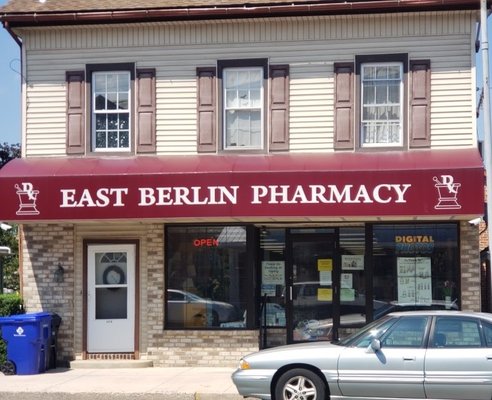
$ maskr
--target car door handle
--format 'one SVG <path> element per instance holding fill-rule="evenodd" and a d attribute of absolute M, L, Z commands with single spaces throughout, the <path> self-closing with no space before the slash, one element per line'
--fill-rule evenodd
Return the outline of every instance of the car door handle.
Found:
<path fill-rule="evenodd" d="M 414 356 L 403 356 L 403 360 L 406 361 L 415 361 L 416 359 L 416 357 Z"/>
<path fill-rule="evenodd" d="M 492 360 L 492 355 L 487 355 L 486 358 L 488 360 Z"/>

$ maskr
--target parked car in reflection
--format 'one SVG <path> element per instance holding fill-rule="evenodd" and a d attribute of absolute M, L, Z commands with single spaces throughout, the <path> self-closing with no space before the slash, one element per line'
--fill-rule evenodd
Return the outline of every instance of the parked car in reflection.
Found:
<path fill-rule="evenodd" d="M 432 310 L 459 310 L 456 301 L 446 302 L 448 301 L 434 300 L 430 304 L 426 303 L 421 304 L 417 303 L 384 302 L 376 300 L 373 303 L 373 320 L 376 320 L 392 312 L 403 311 Z M 312 319 L 299 321 L 296 325 L 293 331 L 293 340 L 298 341 L 323 340 L 332 340 L 333 319 L 329 318 L 327 319 Z M 343 301 L 341 305 L 340 328 L 359 328 L 366 324 L 365 306 L 359 305 L 361 313 L 344 313 L 344 305 Z"/>
<path fill-rule="evenodd" d="M 263 350 L 243 357 L 231 378 L 241 396 L 270 400 L 304 399 L 309 400 L 335 398 L 339 400 L 348 399 L 423 399 L 490 400 L 492 396 L 492 314 L 442 310 L 444 311 L 412 311 L 391 313 L 373 322 L 339 343 L 331 343 L 326 341 L 302 343 Z"/>
<path fill-rule="evenodd" d="M 167 289 L 167 321 L 169 326 L 184 327 L 196 327 L 217 326 L 221 323 L 239 320 L 241 314 L 240 310 L 232 304 L 203 298 L 191 292 L 175 289 Z"/>

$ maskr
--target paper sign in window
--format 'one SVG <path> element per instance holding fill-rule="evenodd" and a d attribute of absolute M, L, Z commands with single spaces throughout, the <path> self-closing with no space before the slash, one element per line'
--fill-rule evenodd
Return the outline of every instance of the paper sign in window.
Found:
<path fill-rule="evenodd" d="M 347 302 L 351 302 L 355 301 L 355 291 L 354 289 L 346 288 L 342 288 L 340 294 L 340 300 L 343 301 Z"/>
<path fill-rule="evenodd" d="M 332 271 L 320 271 L 319 273 L 319 277 L 320 285 L 327 286 L 331 286 L 332 284 Z"/>
<path fill-rule="evenodd" d="M 284 285 L 285 279 L 285 272 L 284 261 L 262 261 L 262 283 L 265 285 L 269 284 L 272 285 Z"/>
<path fill-rule="evenodd" d="M 333 298 L 333 290 L 330 288 L 318 288 L 318 301 L 327 301 L 331 302 Z"/>
<path fill-rule="evenodd" d="M 317 265 L 318 271 L 332 271 L 333 269 L 333 264 L 332 259 L 318 259 L 317 261 Z"/>
<path fill-rule="evenodd" d="M 364 255 L 342 255 L 342 270 L 364 270 Z"/>
<path fill-rule="evenodd" d="M 351 273 L 342 273 L 341 276 L 341 288 L 346 288 L 350 289 L 353 288 L 353 277 Z"/>

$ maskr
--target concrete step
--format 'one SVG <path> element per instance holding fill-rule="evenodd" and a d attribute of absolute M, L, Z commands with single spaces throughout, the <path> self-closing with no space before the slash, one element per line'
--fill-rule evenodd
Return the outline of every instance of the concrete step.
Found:
<path fill-rule="evenodd" d="M 106 369 L 129 368 L 146 368 L 153 367 L 153 362 L 149 360 L 75 360 L 70 362 L 70 369 Z"/>

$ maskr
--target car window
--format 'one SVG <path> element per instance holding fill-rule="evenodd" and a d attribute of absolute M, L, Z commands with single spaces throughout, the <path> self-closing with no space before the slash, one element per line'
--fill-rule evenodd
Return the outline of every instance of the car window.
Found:
<path fill-rule="evenodd" d="M 478 321 L 473 319 L 456 317 L 455 318 L 443 317 L 438 317 L 436 321 L 432 343 L 433 343 L 433 347 L 454 348 L 460 348 L 481 347 L 482 343 L 480 333 L 480 326 Z"/>
<path fill-rule="evenodd" d="M 488 347 L 492 347 L 492 324 L 486 322 L 482 322 L 484 336 L 485 338 L 487 348 Z"/>
<path fill-rule="evenodd" d="M 396 324 L 391 327 L 385 334 L 381 341 L 382 347 L 415 347 L 417 348 L 422 346 L 425 334 L 428 318 L 429 317 L 405 317 L 399 319 Z"/>
<path fill-rule="evenodd" d="M 181 293 L 172 291 L 168 291 L 168 300 L 173 301 L 184 301 L 184 295 Z"/>
<path fill-rule="evenodd" d="M 352 336 L 350 341 L 346 341 L 341 343 L 343 345 L 347 345 L 356 347 L 365 348 L 369 346 L 372 340 L 372 339 L 381 337 L 391 325 L 395 323 L 396 319 L 394 318 L 386 318 L 388 319 L 373 322 L 361 331 L 356 334 L 357 335 Z"/>

